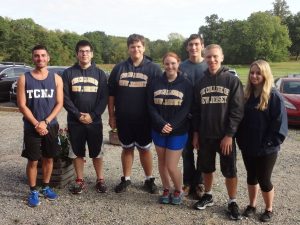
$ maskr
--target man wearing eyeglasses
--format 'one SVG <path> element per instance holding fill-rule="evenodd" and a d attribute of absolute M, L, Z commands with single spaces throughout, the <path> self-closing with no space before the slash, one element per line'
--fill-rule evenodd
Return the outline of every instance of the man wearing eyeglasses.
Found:
<path fill-rule="evenodd" d="M 68 117 L 67 119 L 71 145 L 75 158 L 73 159 L 73 163 L 77 177 L 73 186 L 71 186 L 70 191 L 74 194 L 80 194 L 85 188 L 84 176 L 83 171 L 84 167 L 85 147 L 87 143 L 90 158 L 92 158 L 95 171 L 97 176 L 96 183 L 96 190 L 101 193 L 107 192 L 107 188 L 104 181 L 103 166 L 103 151 L 101 151 L 103 136 L 103 129 L 101 116 L 106 108 L 108 95 L 107 80 L 104 71 L 96 67 L 96 63 L 92 62 L 93 54 L 93 47 L 87 40 L 81 40 L 76 45 L 76 55 L 78 62 L 71 67 L 65 70 L 63 74 L 64 92 L 64 106 L 68 113 Z"/>

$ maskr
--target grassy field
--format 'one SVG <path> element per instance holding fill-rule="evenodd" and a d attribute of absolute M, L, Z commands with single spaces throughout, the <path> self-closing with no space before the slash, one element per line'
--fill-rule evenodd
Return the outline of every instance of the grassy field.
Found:
<path fill-rule="evenodd" d="M 287 62 L 273 63 L 270 64 L 274 78 L 281 77 L 290 74 L 300 74 L 300 61 L 291 61 Z M 249 65 L 231 65 L 228 67 L 236 69 L 237 73 L 238 73 L 241 80 L 243 84 L 245 84 L 247 79 L 247 77 L 249 70 Z M 99 67 L 104 70 L 107 71 L 111 71 L 114 65 L 112 64 L 100 64 Z"/>
<path fill-rule="evenodd" d="M 285 76 L 289 74 L 300 74 L 300 61 L 288 61 L 290 62 L 271 63 L 270 64 L 274 78 Z M 247 83 L 246 82 L 249 70 L 249 65 L 230 65 L 230 68 L 235 68 L 243 84 Z"/>

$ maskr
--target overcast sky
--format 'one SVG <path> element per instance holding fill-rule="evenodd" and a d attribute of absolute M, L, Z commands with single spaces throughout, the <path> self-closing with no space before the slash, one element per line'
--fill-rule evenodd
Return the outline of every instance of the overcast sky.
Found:
<path fill-rule="evenodd" d="M 205 25 L 205 17 L 216 14 L 225 20 L 237 19 L 242 20 L 247 19 L 251 13 L 261 11 L 272 10 L 274 0 L 42 0 L 0 0 L 0 16 L 12 19 L 27 18 L 32 18 L 34 22 L 48 29 L 54 30 L 55 29 L 73 31 L 79 34 L 91 31 L 102 31 L 109 35 L 121 36 L 126 37 L 133 33 L 138 33 L 143 35 L 153 41 L 159 39 L 167 40 L 168 34 L 175 32 L 187 37 L 192 33 L 197 33 L 200 26 Z M 286 0 L 290 10 L 294 14 L 300 11 L 300 0 Z"/>

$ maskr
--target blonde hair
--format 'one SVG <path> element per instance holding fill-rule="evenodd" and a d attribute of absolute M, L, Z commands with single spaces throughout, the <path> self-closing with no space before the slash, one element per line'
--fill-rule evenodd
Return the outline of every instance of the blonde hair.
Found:
<path fill-rule="evenodd" d="M 260 71 L 260 74 L 263 76 L 264 80 L 263 87 L 260 96 L 260 101 L 257 106 L 256 108 L 262 111 L 263 111 L 267 108 L 271 91 L 272 88 L 274 84 L 274 81 L 270 66 L 269 65 L 266 61 L 262 60 L 257 60 L 252 63 L 249 70 L 247 82 L 245 89 L 245 99 L 248 100 L 250 96 L 254 91 L 254 88 L 250 81 L 250 71 L 253 66 L 257 66 Z"/>
<path fill-rule="evenodd" d="M 211 45 L 207 45 L 204 50 L 204 56 L 208 50 L 215 49 L 216 48 L 220 50 L 221 52 L 221 54 L 223 54 L 223 50 L 221 46 L 217 44 L 209 44 Z"/>

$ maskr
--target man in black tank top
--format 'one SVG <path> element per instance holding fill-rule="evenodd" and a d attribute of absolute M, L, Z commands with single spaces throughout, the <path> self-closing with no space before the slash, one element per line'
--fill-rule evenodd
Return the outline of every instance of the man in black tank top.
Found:
<path fill-rule="evenodd" d="M 23 114 L 24 128 L 24 149 L 22 153 L 22 156 L 28 159 L 26 171 L 30 188 L 30 192 L 28 198 L 28 206 L 35 207 L 40 204 L 39 193 L 36 188 L 37 168 L 38 161 L 41 157 L 42 161 L 43 181 L 41 193 L 49 200 L 57 200 L 57 195 L 49 186 L 51 176 L 53 167 L 53 157 L 55 157 L 59 149 L 58 140 L 58 124 L 56 117 L 63 105 L 63 85 L 61 77 L 57 74 L 49 73 L 47 69 L 47 65 L 50 59 L 47 48 L 41 45 L 36 45 L 32 51 L 32 58 L 36 68 L 32 71 L 21 75 L 18 81 L 17 100 L 20 112 Z"/>

